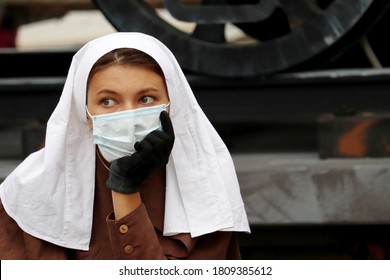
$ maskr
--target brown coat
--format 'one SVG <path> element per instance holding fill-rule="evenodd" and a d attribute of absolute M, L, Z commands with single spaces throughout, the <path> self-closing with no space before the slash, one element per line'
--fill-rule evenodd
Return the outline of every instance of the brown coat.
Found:
<path fill-rule="evenodd" d="M 110 190 L 104 185 L 108 175 L 108 171 L 98 159 L 96 169 L 96 184 L 92 233 L 89 251 L 74 250 L 61 247 L 34 237 L 22 231 L 12 218 L 7 215 L 0 201 L 0 259 L 127 259 L 241 259 L 236 235 L 231 232 L 217 232 L 194 238 L 186 233 L 168 237 L 162 235 L 163 219 L 164 215 L 165 177 L 164 170 L 159 171 L 146 182 L 141 189 L 141 196 L 144 203 L 136 210 L 116 222 L 113 218 L 113 209 Z"/>

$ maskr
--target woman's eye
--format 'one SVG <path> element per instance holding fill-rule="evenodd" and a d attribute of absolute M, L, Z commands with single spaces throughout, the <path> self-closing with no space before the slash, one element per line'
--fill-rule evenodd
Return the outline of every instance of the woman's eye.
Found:
<path fill-rule="evenodd" d="M 154 98 L 150 96 L 144 96 L 140 98 L 140 102 L 143 104 L 148 104 L 154 101 Z"/>
<path fill-rule="evenodd" d="M 115 103 L 116 102 L 112 99 L 104 99 L 101 101 L 103 106 L 113 106 Z"/>

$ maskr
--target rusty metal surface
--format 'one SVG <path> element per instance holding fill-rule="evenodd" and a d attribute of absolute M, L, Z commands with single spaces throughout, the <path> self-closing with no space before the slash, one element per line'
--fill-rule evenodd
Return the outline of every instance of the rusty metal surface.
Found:
<path fill-rule="evenodd" d="M 322 160 L 315 154 L 240 154 L 233 157 L 236 167 L 250 223 L 262 225 L 299 224 L 388 224 L 390 220 L 390 159 L 342 159 Z"/>
<path fill-rule="evenodd" d="M 377 159 L 319 160 L 316 154 L 305 154 L 301 153 L 291 154 L 234 154 L 233 158 L 241 187 L 241 191 L 251 226 L 305 226 L 331 225 L 335 226 L 378 225 L 388 225 L 390 221 L 390 159 Z M 0 182 L 16 167 L 20 160 L 16 159 L 1 160 L 0 161 Z"/>
<path fill-rule="evenodd" d="M 387 112 L 356 112 L 348 110 L 341 110 L 333 114 L 327 114 L 319 118 L 318 132 L 319 136 L 319 154 L 321 158 L 349 158 L 390 157 L 390 114 Z"/>

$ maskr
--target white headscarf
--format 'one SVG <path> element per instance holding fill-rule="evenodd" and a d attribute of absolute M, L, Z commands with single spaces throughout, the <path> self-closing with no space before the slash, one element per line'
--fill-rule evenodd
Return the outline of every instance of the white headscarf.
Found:
<path fill-rule="evenodd" d="M 221 230 L 249 232 L 249 227 L 232 159 L 225 145 L 199 106 L 179 65 L 171 52 L 160 42 L 154 38 L 140 33 L 123 33 L 119 32 L 101 37 L 90 42 L 83 47 L 74 55 L 59 103 L 48 121 L 45 148 L 30 155 L 9 175 L 0 187 L 1 200 L 7 212 L 24 231 L 36 237 L 61 246 L 75 249 L 88 250 L 91 235 L 95 181 L 95 147 L 93 143 L 92 132 L 87 122 L 85 109 L 87 80 L 91 67 L 102 56 L 113 49 L 122 48 L 135 48 L 152 56 L 162 68 L 165 75 L 171 105 L 170 115 L 175 131 L 175 142 L 166 171 L 166 199 L 164 225 L 164 235 L 173 235 L 179 233 L 190 233 L 194 237 Z"/>

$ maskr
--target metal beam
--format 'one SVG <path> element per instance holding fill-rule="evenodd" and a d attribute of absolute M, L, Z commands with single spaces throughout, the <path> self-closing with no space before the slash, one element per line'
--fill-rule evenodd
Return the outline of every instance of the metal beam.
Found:
<path fill-rule="evenodd" d="M 188 80 L 199 103 L 211 121 L 215 123 L 253 123 L 275 121 L 315 121 L 319 115 L 331 113 L 342 108 L 352 108 L 358 111 L 390 111 L 390 69 L 355 69 L 353 70 L 342 70 L 307 72 L 274 75 L 267 77 L 244 79 L 219 79 L 193 75 L 187 75 Z M 0 119 L 48 118 L 55 106 L 60 96 L 65 79 L 64 77 L 29 77 L 15 78 L 0 78 L 0 95 L 5 105 L 0 112 Z"/>

